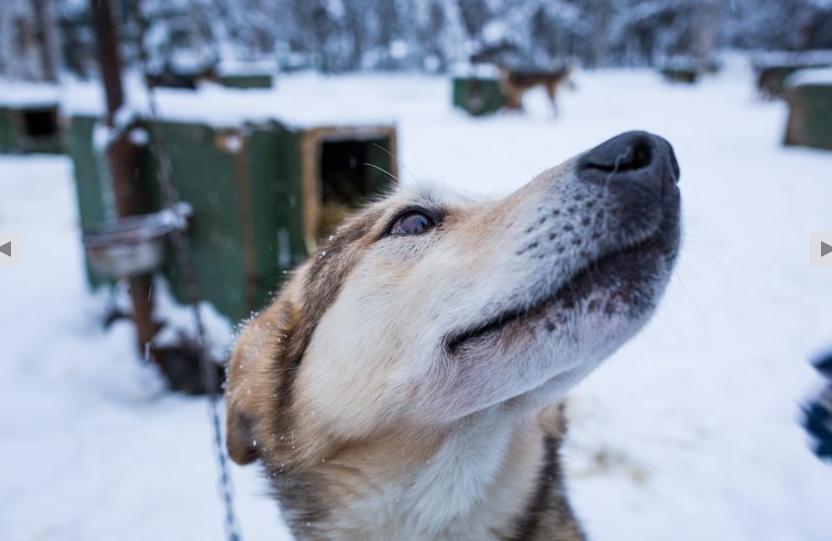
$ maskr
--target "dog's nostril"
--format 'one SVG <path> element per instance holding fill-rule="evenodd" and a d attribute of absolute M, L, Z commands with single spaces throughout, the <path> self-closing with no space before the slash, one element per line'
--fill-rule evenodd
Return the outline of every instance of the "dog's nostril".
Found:
<path fill-rule="evenodd" d="M 649 166 L 652 160 L 652 153 L 650 147 L 642 141 L 639 141 L 632 149 L 630 160 L 619 164 L 619 169 L 624 171 L 641 169 Z"/>
<path fill-rule="evenodd" d="M 605 184 L 612 180 L 632 181 L 639 184 L 648 184 L 660 191 L 664 183 L 675 183 L 679 177 L 678 166 L 671 145 L 664 139 L 646 132 L 635 131 L 625 133 L 613 138 L 590 150 L 581 157 L 577 165 L 577 170 L 581 179 L 587 182 Z"/>
<path fill-rule="evenodd" d="M 581 163 L 582 169 L 593 169 L 612 173 L 639 170 L 650 166 L 653 159 L 650 136 L 637 132 L 623 134 L 614 138 L 591 150 L 585 155 Z"/>

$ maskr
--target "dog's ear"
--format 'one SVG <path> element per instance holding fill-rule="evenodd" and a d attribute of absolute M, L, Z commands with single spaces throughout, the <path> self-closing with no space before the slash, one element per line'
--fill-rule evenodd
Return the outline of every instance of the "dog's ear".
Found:
<path fill-rule="evenodd" d="M 258 413 L 256 388 L 260 386 L 256 382 L 257 374 L 256 365 L 268 361 L 263 357 L 269 353 L 263 347 L 264 330 L 257 318 L 247 325 L 238 339 L 228 367 L 226 390 L 226 441 L 229 454 L 235 462 L 242 465 L 252 463 L 257 457 L 256 440 L 254 425 Z"/>
<path fill-rule="evenodd" d="M 229 364 L 226 391 L 226 443 L 230 457 L 237 463 L 243 465 L 251 463 L 258 458 L 263 444 L 257 445 L 258 425 L 269 423 L 272 399 L 280 386 L 278 379 L 284 371 L 274 369 L 273 364 L 280 358 L 279 349 L 288 346 L 283 339 L 287 324 L 288 302 L 277 300 L 256 318 L 248 323 L 239 337 Z"/>

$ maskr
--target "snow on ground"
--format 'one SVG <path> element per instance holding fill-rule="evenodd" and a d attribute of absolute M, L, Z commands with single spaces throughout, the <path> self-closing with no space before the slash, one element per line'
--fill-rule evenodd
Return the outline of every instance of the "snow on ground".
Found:
<path fill-rule="evenodd" d="M 623 130 L 639 128 L 661 133 L 675 144 L 681 165 L 686 238 L 679 268 L 653 324 L 573 392 L 572 431 L 566 454 L 574 502 L 593 540 L 828 541 L 832 536 L 832 469 L 811 456 L 797 421 L 800 402 L 816 382 L 804 359 L 832 339 L 832 270 L 809 267 L 809 231 L 832 229 L 832 153 L 780 147 L 785 111 L 782 105 L 754 100 L 750 72 L 732 65 L 725 74 L 695 87 L 669 86 L 647 71 L 604 71 L 577 75 L 576 90 L 562 92 L 560 117 L 552 118 L 541 92 L 529 95 L 527 112 L 474 120 L 450 109 L 448 81 L 418 76 L 282 77 L 276 97 L 295 103 L 332 100 L 399 119 L 402 177 L 431 178 L 470 192 L 506 193 L 542 170 Z M 19 231 L 23 239 L 23 267 L 0 270 L 1 359 L 0 364 L 0 540 L 222 539 L 222 523 L 204 401 L 166 394 L 133 353 L 131 328 L 123 323 L 104 333 L 97 323 L 106 301 L 85 291 L 69 163 L 62 157 L 0 157 L 0 230 Z M 233 474 L 245 540 L 289 539 L 255 469 L 235 467 Z"/>

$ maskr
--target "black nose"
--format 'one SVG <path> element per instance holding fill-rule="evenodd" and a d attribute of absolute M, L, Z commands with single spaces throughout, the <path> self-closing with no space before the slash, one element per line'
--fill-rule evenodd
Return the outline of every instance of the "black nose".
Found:
<path fill-rule="evenodd" d="M 598 184 L 607 185 L 613 182 L 633 182 L 654 190 L 660 197 L 664 194 L 666 186 L 672 185 L 678 182 L 680 171 L 673 149 L 669 142 L 662 138 L 643 131 L 633 131 L 621 134 L 603 143 L 584 154 L 578 162 L 578 174 L 582 180 Z"/>

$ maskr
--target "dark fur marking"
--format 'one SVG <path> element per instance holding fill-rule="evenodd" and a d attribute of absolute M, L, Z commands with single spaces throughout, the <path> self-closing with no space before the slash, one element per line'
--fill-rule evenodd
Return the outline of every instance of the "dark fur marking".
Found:
<path fill-rule="evenodd" d="M 582 541 L 584 537 L 566 497 L 563 482 L 563 474 L 560 463 L 560 448 L 566 433 L 565 409 L 562 403 L 558 409 L 560 428 L 556 435 L 544 437 L 544 456 L 542 465 L 538 474 L 537 487 L 524 513 L 515 520 L 514 535 L 506 541 L 530 541 L 534 540 L 561 541 Z"/>
<path fill-rule="evenodd" d="M 314 256 L 315 260 L 310 269 L 305 285 L 302 311 L 295 319 L 291 329 L 287 329 L 289 348 L 278 348 L 275 366 L 285 371 L 278 394 L 280 411 L 285 412 L 291 403 L 292 389 L 297 370 L 320 320 L 336 298 L 346 277 L 352 269 L 356 261 L 352 258 L 343 258 L 345 249 L 366 235 L 381 215 L 380 210 L 368 215 L 365 219 L 354 221 L 336 234 L 320 253 L 327 256 Z M 336 260 L 341 264 L 327 264 Z M 306 295 L 310 291 L 315 291 L 315 295 Z M 293 336 L 299 332 L 300 336 Z"/>
<path fill-rule="evenodd" d="M 287 327 L 278 333 L 286 347 L 277 346 L 273 366 L 280 374 L 273 374 L 274 380 L 280 382 L 274 396 L 274 433 L 283 436 L 276 444 L 279 450 L 273 462 L 266 464 L 267 472 L 282 503 L 289 511 L 293 530 L 301 530 L 325 518 L 327 513 L 325 506 L 318 499 L 318 495 L 310 488 L 318 485 L 306 474 L 283 475 L 292 467 L 290 459 L 293 453 L 291 433 L 293 422 L 291 411 L 294 395 L 294 386 L 299 366 L 320 320 L 336 298 L 345 279 L 356 263 L 357 258 L 343 257 L 352 244 L 367 235 L 381 215 L 380 210 L 363 215 L 363 219 L 347 223 L 319 253 L 327 256 L 316 256 L 305 284 L 302 306 L 298 307 L 286 302 L 282 310 L 287 313 Z M 308 291 L 314 291 L 315 295 L 308 295 Z"/>
<path fill-rule="evenodd" d="M 553 487 L 559 474 L 558 453 L 557 447 L 559 443 L 554 437 L 545 437 L 544 442 L 544 458 L 542 467 L 538 474 L 537 488 L 525 512 L 517 521 L 515 528 L 515 535 L 510 541 L 527 541 L 535 534 L 541 521 L 541 516 L 549 506 Z"/>

